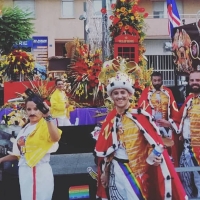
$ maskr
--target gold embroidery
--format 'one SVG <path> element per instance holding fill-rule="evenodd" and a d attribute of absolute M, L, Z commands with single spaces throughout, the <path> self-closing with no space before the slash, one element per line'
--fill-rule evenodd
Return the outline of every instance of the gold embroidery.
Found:
<path fill-rule="evenodd" d="M 160 91 L 156 91 L 155 94 L 154 92 L 151 98 L 151 102 L 153 106 L 155 111 L 162 113 L 162 118 L 167 120 L 168 118 L 168 103 L 169 99 L 167 95 L 164 93 Z M 157 94 L 161 95 L 160 96 L 160 100 L 157 99 Z"/>
<path fill-rule="evenodd" d="M 190 125 L 191 141 L 191 145 L 194 146 L 200 146 L 200 136 L 199 132 L 200 128 L 200 100 L 199 98 L 195 98 L 192 103 L 192 107 L 188 112 L 188 116 L 190 119 Z"/>
<path fill-rule="evenodd" d="M 140 174 L 145 172 L 147 168 L 146 158 L 147 158 L 150 146 L 147 145 L 147 142 L 143 135 L 144 134 L 141 134 L 139 129 L 137 126 L 132 120 L 125 116 L 123 116 L 122 121 L 124 133 L 119 135 L 120 139 L 124 145 L 126 149 L 127 155 L 128 155 L 130 168 L 131 168 L 133 173 L 136 175 Z"/>
<path fill-rule="evenodd" d="M 102 133 L 104 136 L 106 140 L 107 140 L 110 134 L 109 127 L 109 123 L 104 129 L 104 131 Z"/>
<path fill-rule="evenodd" d="M 178 108 L 177 108 L 175 100 L 174 102 L 173 100 L 172 105 L 173 109 L 178 112 L 179 112 Z"/>
<path fill-rule="evenodd" d="M 145 100 L 141 103 L 141 108 L 142 106 L 143 110 L 145 110 L 149 107 L 149 103 L 147 103 L 147 106 Z"/>

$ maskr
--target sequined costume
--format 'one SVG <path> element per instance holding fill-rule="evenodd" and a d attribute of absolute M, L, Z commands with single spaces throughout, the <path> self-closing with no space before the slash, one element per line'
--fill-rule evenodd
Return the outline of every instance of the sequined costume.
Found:
<path fill-rule="evenodd" d="M 178 131 L 178 127 L 180 122 L 180 117 L 176 102 L 172 93 L 171 90 L 164 86 L 161 86 L 160 91 L 157 90 L 152 86 L 144 89 L 139 100 L 138 105 L 150 114 L 156 119 L 154 120 L 163 119 L 164 119 L 170 122 L 171 126 L 172 128 L 173 126 L 173 132 L 171 129 L 160 127 L 163 137 L 173 138 L 175 144 L 172 148 L 168 149 L 169 154 L 172 156 L 176 167 L 178 165 L 180 150 L 178 136 L 176 133 Z"/>
<path fill-rule="evenodd" d="M 188 96 L 180 111 L 182 118 L 179 131 L 182 132 L 183 141 L 184 143 L 184 147 L 180 160 L 180 167 L 187 167 L 200 166 L 200 136 L 199 132 L 200 128 L 200 96 L 194 97 L 193 93 L 192 95 Z M 196 171 L 192 172 L 182 172 L 180 173 L 182 182 L 186 192 L 190 198 L 194 198 L 195 197 L 199 198 L 200 196 L 200 173 L 199 171 Z"/>
<path fill-rule="evenodd" d="M 162 143 L 161 137 L 159 134 L 159 130 L 148 113 L 140 109 L 130 109 L 126 111 L 124 115 L 118 115 L 115 110 L 111 111 L 103 124 L 96 144 L 95 151 L 98 157 L 103 157 L 105 162 L 109 157 L 110 161 L 109 190 L 110 199 L 125 200 L 140 200 L 144 199 L 153 200 L 157 199 L 162 200 L 183 200 L 187 198 L 179 179 L 169 158 L 167 151 L 165 149 L 162 155 L 164 161 L 158 167 L 147 165 L 146 159 L 154 146 Z M 152 167 L 156 169 L 158 174 L 150 184 L 148 180 L 151 176 L 148 169 Z M 149 184 L 154 186 L 156 193 L 148 191 L 149 187 Z M 99 178 L 101 174 L 101 168 L 103 168 L 105 163 L 102 162 L 98 172 Z M 98 179 L 98 185 L 100 188 L 101 181 Z"/>

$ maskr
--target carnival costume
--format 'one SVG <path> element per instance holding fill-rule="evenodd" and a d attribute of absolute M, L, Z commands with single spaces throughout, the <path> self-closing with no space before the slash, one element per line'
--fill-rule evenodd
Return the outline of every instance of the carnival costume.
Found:
<path fill-rule="evenodd" d="M 21 196 L 22 200 L 34 199 L 35 200 L 48 200 L 52 198 L 54 187 L 54 180 L 52 171 L 51 167 L 49 163 L 50 159 L 50 153 L 55 152 L 58 148 L 58 142 L 52 142 L 50 138 L 46 121 L 42 118 L 38 123 L 33 125 L 27 124 L 19 133 L 13 145 L 13 152 L 9 154 L 19 157 L 19 164 L 18 162 L 19 170 L 19 180 L 20 184 Z M 62 130 L 59 130 L 60 135 Z"/>
<path fill-rule="evenodd" d="M 171 90 L 164 86 L 161 86 L 160 91 L 156 90 L 153 86 L 148 86 L 150 87 L 145 88 L 142 93 L 138 103 L 139 107 L 143 108 L 146 111 L 153 116 L 156 120 L 160 119 L 164 119 L 170 122 L 172 129 L 170 128 L 159 127 L 161 133 L 164 139 L 165 138 L 169 138 L 173 140 L 175 144 L 172 147 L 168 148 L 168 153 L 172 156 L 175 166 L 178 167 L 180 152 L 179 142 L 177 133 L 180 121 L 180 117 L 176 102 L 172 93 Z"/>
<path fill-rule="evenodd" d="M 95 149 L 96 155 L 100 157 L 98 165 L 98 184 L 97 195 L 102 197 L 103 189 L 100 179 L 101 175 L 109 164 L 109 169 L 108 198 L 120 200 L 142 200 L 146 199 L 151 200 L 185 200 L 187 198 L 178 176 L 170 159 L 166 150 L 165 149 L 161 155 L 163 162 L 158 166 L 150 166 L 146 161 L 146 159 L 155 147 L 163 144 L 159 130 L 150 114 L 141 109 L 129 108 L 120 116 L 114 108 L 107 116 L 101 128 L 97 141 Z M 135 63 L 127 63 L 122 59 L 118 58 L 106 63 L 103 67 L 102 71 L 99 76 L 101 82 L 106 84 L 105 79 L 108 79 L 107 93 L 110 95 L 114 89 L 126 89 L 128 92 L 133 94 L 132 81 L 131 76 L 127 76 L 124 70 L 126 68 L 128 73 L 134 70 Z M 154 167 L 157 173 L 157 175 L 150 184 L 148 180 L 152 176 L 148 172 L 150 167 Z M 150 193 L 149 188 L 153 189 Z"/>
<path fill-rule="evenodd" d="M 200 95 L 196 97 L 192 94 L 187 97 L 187 98 L 181 108 L 180 113 L 182 117 L 180 128 L 179 132 L 182 132 L 182 135 L 184 144 L 184 148 L 180 159 L 180 167 L 189 167 L 200 166 L 200 137 L 199 133 L 200 123 Z M 180 173 L 182 182 L 188 197 L 192 198 L 193 197 L 200 197 L 200 173 L 199 171 L 196 171 L 192 172 L 182 172 Z"/>
<path fill-rule="evenodd" d="M 64 91 L 61 91 L 59 90 L 57 88 L 51 96 L 50 101 L 51 105 L 51 109 L 52 117 L 56 119 L 54 121 L 57 126 L 68 126 L 72 124 L 67 116 L 67 111 L 66 104 L 68 101 L 68 99 Z"/>

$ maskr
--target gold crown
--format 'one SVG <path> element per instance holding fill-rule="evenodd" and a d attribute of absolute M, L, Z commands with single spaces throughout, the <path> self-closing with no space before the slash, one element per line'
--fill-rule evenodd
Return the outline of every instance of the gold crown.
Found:
<path fill-rule="evenodd" d="M 135 72 L 137 71 L 141 71 L 140 67 L 138 66 L 136 62 L 132 61 L 129 62 L 125 59 L 121 57 L 118 57 L 112 60 L 106 61 L 103 64 L 102 69 L 99 75 L 99 81 L 105 85 L 107 85 L 107 92 L 109 96 L 114 89 L 121 88 L 127 89 L 129 92 L 133 94 L 134 92 L 133 86 L 135 82 Z"/>

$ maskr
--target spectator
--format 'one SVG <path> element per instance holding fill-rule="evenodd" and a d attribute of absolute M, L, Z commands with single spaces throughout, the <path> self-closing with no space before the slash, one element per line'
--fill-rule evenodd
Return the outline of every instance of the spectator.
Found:
<path fill-rule="evenodd" d="M 56 89 L 51 96 L 50 100 L 51 106 L 51 110 L 52 116 L 54 119 L 55 124 L 58 126 L 69 126 L 72 124 L 67 116 L 67 109 L 69 106 L 69 104 L 68 99 L 64 90 L 64 84 L 62 80 L 60 79 L 56 79 L 55 83 L 56 87 Z"/>

